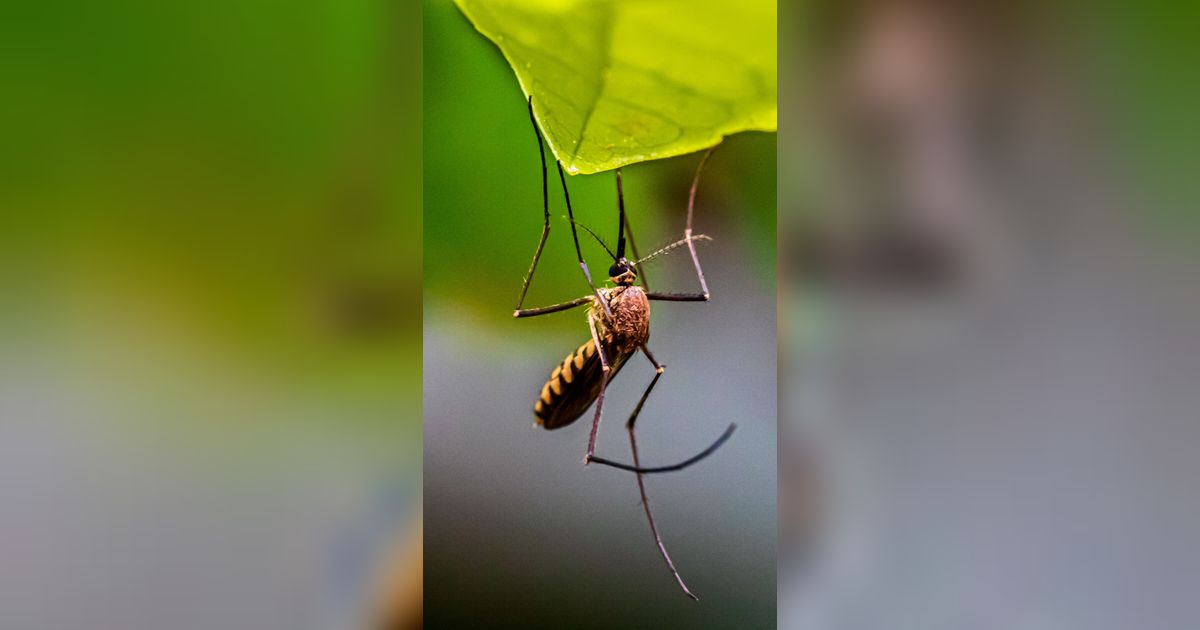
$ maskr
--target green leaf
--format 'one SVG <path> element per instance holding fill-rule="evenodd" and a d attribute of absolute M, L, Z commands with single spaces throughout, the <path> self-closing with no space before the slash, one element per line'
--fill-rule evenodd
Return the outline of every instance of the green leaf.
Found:
<path fill-rule="evenodd" d="M 774 0 L 454 0 L 479 31 L 498 46 L 514 70 L 525 94 L 532 96 L 536 117 L 555 155 L 570 173 L 596 173 L 632 163 L 690 153 L 717 144 L 723 136 L 746 130 L 775 131 L 777 114 L 776 47 L 776 8 Z"/>

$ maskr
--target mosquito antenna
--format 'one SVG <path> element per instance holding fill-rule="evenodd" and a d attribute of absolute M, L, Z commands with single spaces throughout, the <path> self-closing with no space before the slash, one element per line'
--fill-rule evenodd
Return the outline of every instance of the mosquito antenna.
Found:
<path fill-rule="evenodd" d="M 684 238 L 674 242 L 644 257 L 634 261 L 633 265 L 638 265 L 651 260 L 661 255 L 666 254 L 675 249 L 684 245 L 688 244 L 689 239 Z M 703 234 L 698 234 L 691 237 L 689 241 L 712 241 L 711 237 Z"/>
<path fill-rule="evenodd" d="M 619 223 L 618 234 L 617 255 L 614 259 L 624 258 L 625 252 L 625 218 L 625 209 L 623 195 L 622 177 L 620 168 L 615 169 L 619 212 Z"/>
<path fill-rule="evenodd" d="M 596 241 L 609 255 L 615 261 L 617 260 L 617 256 L 607 246 L 599 235 L 585 224 L 577 222 L 575 224 L 584 230 L 593 237 Z"/>

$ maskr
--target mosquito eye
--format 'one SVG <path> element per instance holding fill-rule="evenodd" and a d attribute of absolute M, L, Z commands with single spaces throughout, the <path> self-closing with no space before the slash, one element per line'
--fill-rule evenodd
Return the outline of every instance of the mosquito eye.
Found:
<path fill-rule="evenodd" d="M 609 272 L 609 277 L 616 277 L 624 273 L 625 269 L 624 267 L 618 264 L 615 264 L 610 267 Z"/>

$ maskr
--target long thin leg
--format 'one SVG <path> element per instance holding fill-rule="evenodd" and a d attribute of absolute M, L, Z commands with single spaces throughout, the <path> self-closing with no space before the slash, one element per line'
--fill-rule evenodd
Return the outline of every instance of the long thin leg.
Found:
<path fill-rule="evenodd" d="M 707 293 L 675 293 L 653 292 L 647 292 L 647 298 L 651 300 L 665 301 L 698 302 L 709 301 L 710 297 Z"/>
<path fill-rule="evenodd" d="M 620 168 L 615 170 L 618 198 L 618 213 L 619 219 L 618 232 L 617 251 L 614 262 L 618 259 L 625 257 L 625 249 L 626 237 L 625 228 L 626 220 L 623 193 L 623 189 Z"/>
<path fill-rule="evenodd" d="M 582 256 L 577 231 L 576 223 L 574 219 L 573 212 L 565 177 L 561 162 L 556 162 L 559 176 L 563 190 L 569 217 L 575 249 L 577 254 L 577 258 L 585 278 L 589 286 L 605 311 L 606 315 L 611 316 L 612 312 L 606 300 L 604 300 L 599 291 L 593 283 L 588 267 Z"/>
<path fill-rule="evenodd" d="M 549 306 L 530 309 L 522 309 L 525 298 L 550 231 L 550 215 L 548 205 L 548 180 L 544 144 L 536 123 L 532 102 L 532 95 L 528 100 L 528 110 L 532 126 L 538 143 L 542 169 L 543 197 L 543 229 L 529 269 L 525 277 L 514 313 L 515 318 L 536 316 L 565 310 L 587 303 L 593 299 L 591 296 Z M 581 254 L 565 179 L 562 183 L 567 202 L 568 212 L 571 217 L 572 235 L 574 239 L 576 251 L 586 279 L 595 296 L 599 299 L 600 295 L 592 281 Z M 560 178 L 564 177 L 559 163 L 558 167 Z M 611 314 L 608 305 L 604 303 L 606 313 Z"/>
<path fill-rule="evenodd" d="M 593 296 L 589 295 L 566 302 L 543 307 L 514 311 L 514 317 L 519 318 L 536 316 L 568 310 L 591 302 L 595 299 Z"/>
<path fill-rule="evenodd" d="M 633 255 L 635 260 L 640 260 L 640 254 L 635 242 L 632 228 L 627 217 L 626 222 L 626 233 L 628 237 Z M 641 284 L 645 290 L 649 291 L 648 277 L 645 272 L 645 265 L 636 262 L 635 267 Z"/>
<path fill-rule="evenodd" d="M 633 466 L 597 456 L 591 457 L 591 463 L 600 464 L 627 471 L 643 474 L 654 474 L 680 471 L 706 458 L 712 454 L 730 438 L 736 429 L 736 423 L 731 423 L 721 435 L 708 447 L 693 457 L 673 465 L 650 467 Z"/>
<path fill-rule="evenodd" d="M 589 312 L 588 321 L 592 336 L 602 367 L 601 384 L 596 404 L 596 408 L 589 438 L 588 448 L 583 461 L 584 465 L 590 463 L 593 457 L 600 424 L 603 404 L 610 371 L 610 366 L 598 333 L 595 319 Z"/>
<path fill-rule="evenodd" d="M 705 152 L 697 168 L 689 193 L 685 238 L 688 242 L 689 249 L 705 300 L 707 300 L 710 295 L 692 238 L 693 230 L 694 202 L 701 174 L 706 163 L 716 146 Z"/>
<path fill-rule="evenodd" d="M 639 347 L 656 369 L 655 375 L 643 393 L 626 423 L 627 428 L 632 430 L 641 411 L 650 393 L 661 376 L 664 372 L 666 366 L 657 362 L 653 355 L 645 345 Z"/>
<path fill-rule="evenodd" d="M 687 596 L 698 601 L 698 597 L 692 593 L 683 580 L 668 553 L 659 533 L 650 507 L 643 476 L 640 472 L 636 477 L 642 505 L 646 514 L 651 531 L 661 555 L 680 587 Z M 665 366 L 658 363 L 647 347 L 641 346 L 643 352 L 656 369 L 656 373 L 639 400 L 627 422 L 626 426 L 629 436 L 634 466 L 640 466 L 635 429 L 636 420 L 649 394 L 664 372 Z"/>
<path fill-rule="evenodd" d="M 594 455 L 594 446 L 600 418 L 600 410 L 607 381 L 608 372 L 606 367 L 602 375 L 602 385 L 597 403 L 597 412 L 594 419 L 588 454 L 583 463 L 596 463 L 636 473 L 639 475 L 679 471 L 688 467 L 704 459 L 713 453 L 729 439 L 736 428 L 736 424 L 731 423 L 717 440 L 704 450 L 688 459 L 672 465 L 642 468 L 636 457 L 633 466 Z M 656 368 L 656 375 L 641 396 L 627 423 L 627 427 L 632 431 L 635 422 L 649 395 L 665 368 L 654 359 L 647 347 L 643 345 L 641 349 Z M 606 365 L 604 355 L 601 353 L 602 365 Z M 595 328 L 593 323 L 593 338 L 597 339 Z"/>
<path fill-rule="evenodd" d="M 618 207 L 624 228 L 625 235 L 628 239 L 633 256 L 633 260 L 640 261 L 641 257 L 636 244 L 632 228 L 624 208 L 622 178 L 621 171 L 618 167 L 615 172 L 618 200 Z M 635 262 L 634 266 L 642 285 L 645 290 L 649 291 L 648 279 L 644 272 L 643 265 Z"/>
<path fill-rule="evenodd" d="M 701 286 L 701 293 L 648 293 L 648 299 L 670 301 L 707 301 L 711 298 L 698 257 L 694 242 L 693 231 L 694 201 L 703 168 L 715 147 L 711 147 L 703 156 L 698 166 L 690 189 L 684 238 L 687 243 L 698 279 Z"/>
<path fill-rule="evenodd" d="M 550 215 L 548 207 L 548 181 L 543 141 L 535 121 L 532 103 L 532 95 L 528 101 L 528 109 L 531 123 L 538 143 L 542 169 L 543 197 L 544 223 L 540 239 L 529 269 L 524 279 L 523 284 L 514 313 L 514 317 L 521 317 L 523 303 L 550 231 Z"/>

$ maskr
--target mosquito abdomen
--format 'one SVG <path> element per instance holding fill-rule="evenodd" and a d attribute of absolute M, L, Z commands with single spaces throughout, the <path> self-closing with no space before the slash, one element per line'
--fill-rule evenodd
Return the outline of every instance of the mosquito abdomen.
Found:
<path fill-rule="evenodd" d="M 570 424 L 586 411 L 599 394 L 602 371 L 594 340 L 589 339 L 568 355 L 556 366 L 543 386 L 534 407 L 536 423 L 550 430 Z M 608 357 L 611 368 L 609 379 L 613 377 L 630 355 L 623 353 Z"/>
<path fill-rule="evenodd" d="M 575 384 L 577 376 L 586 366 L 589 359 L 595 356 L 596 348 L 594 340 L 588 339 L 585 343 L 567 355 L 563 360 L 553 371 L 541 390 L 539 398 L 534 407 L 534 411 L 538 424 L 549 425 L 551 429 L 558 425 L 553 423 L 555 413 L 571 388 Z"/>

